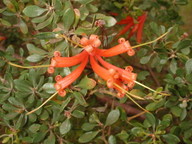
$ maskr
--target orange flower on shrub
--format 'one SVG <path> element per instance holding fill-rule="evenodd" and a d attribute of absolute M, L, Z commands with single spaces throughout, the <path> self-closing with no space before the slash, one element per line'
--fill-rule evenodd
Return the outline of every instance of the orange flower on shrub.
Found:
<path fill-rule="evenodd" d="M 143 28 L 147 15 L 147 13 L 143 13 L 142 15 L 138 17 L 136 21 L 138 22 L 135 23 L 133 18 L 130 16 L 128 16 L 124 19 L 123 19 L 116 24 L 123 25 L 127 25 L 115 36 L 117 37 L 122 35 L 126 33 L 127 31 L 128 33 L 128 38 L 132 37 L 135 33 L 136 35 L 136 39 L 138 43 L 141 43 L 142 42 L 142 38 Z"/>
<path fill-rule="evenodd" d="M 106 81 L 108 88 L 112 88 L 116 90 L 118 92 L 117 95 L 120 98 L 124 96 L 125 95 L 125 91 L 124 91 L 115 85 L 116 84 L 118 85 L 125 90 L 129 90 L 133 88 L 137 76 L 136 74 L 132 72 L 133 68 L 129 66 L 125 70 L 108 63 L 101 58 L 104 57 L 109 57 L 117 55 L 123 53 L 127 52 L 129 56 L 131 56 L 135 54 L 135 52 L 131 47 L 128 41 L 125 41 L 125 39 L 121 38 L 118 40 L 119 44 L 109 49 L 99 49 L 100 44 L 101 46 L 101 41 L 100 41 L 98 36 L 96 35 L 92 35 L 88 38 L 84 37 L 80 40 L 80 44 L 83 46 L 84 50 L 80 53 L 75 56 L 69 57 L 61 57 L 61 56 L 60 52 L 56 51 L 53 58 L 51 59 L 51 63 L 49 69 L 48 67 L 48 72 L 50 73 L 54 73 L 54 68 L 59 67 L 70 67 L 79 64 L 79 65 L 72 73 L 67 76 L 63 78 L 59 75 L 55 77 L 56 83 L 55 82 L 55 87 L 61 97 L 66 95 L 66 93 L 65 89 L 70 85 L 80 76 L 89 60 L 92 68 L 94 72 L 104 80 Z"/>

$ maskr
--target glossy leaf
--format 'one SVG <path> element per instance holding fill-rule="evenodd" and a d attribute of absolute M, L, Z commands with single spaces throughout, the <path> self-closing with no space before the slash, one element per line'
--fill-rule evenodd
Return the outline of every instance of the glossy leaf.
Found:
<path fill-rule="evenodd" d="M 107 117 L 105 124 L 107 126 L 114 124 L 119 118 L 120 116 L 120 111 L 117 109 L 111 111 L 110 112 Z"/>
<path fill-rule="evenodd" d="M 80 127 L 85 131 L 89 131 L 93 129 L 93 128 L 97 126 L 97 124 L 93 123 L 85 123 Z"/>
<path fill-rule="evenodd" d="M 62 135 L 65 135 L 67 133 L 71 130 L 71 125 L 72 127 L 70 120 L 68 118 L 60 125 L 59 130 Z"/>
<path fill-rule="evenodd" d="M 185 64 L 186 73 L 189 74 L 191 74 L 192 72 L 192 59 L 189 59 Z"/>
<path fill-rule="evenodd" d="M 80 83 L 76 86 L 84 89 L 89 89 L 87 90 L 92 89 L 96 86 L 96 81 L 94 79 L 88 78 L 86 75 L 80 82 Z"/>
<path fill-rule="evenodd" d="M 38 62 L 43 59 L 43 56 L 37 54 L 34 54 L 29 56 L 26 58 L 29 62 Z"/>
<path fill-rule="evenodd" d="M 68 8 L 68 10 L 67 8 L 63 15 L 63 18 L 64 28 L 67 32 L 68 31 L 72 25 L 75 19 L 75 17 L 74 10 L 72 8 Z"/>
<path fill-rule="evenodd" d="M 54 16 L 54 13 L 52 13 L 50 17 L 46 20 L 43 22 L 38 24 L 35 29 L 38 30 L 42 29 L 46 27 L 51 24 L 52 21 Z"/>
<path fill-rule="evenodd" d="M 163 137 L 167 143 L 172 144 L 178 144 L 180 141 L 178 137 L 172 134 L 165 134 L 167 135 L 163 135 Z"/>
<path fill-rule="evenodd" d="M 78 140 L 79 143 L 88 143 L 89 142 L 96 137 L 99 132 L 100 131 L 89 131 L 91 132 L 87 132 L 81 135 Z"/>
<path fill-rule="evenodd" d="M 31 5 L 26 7 L 25 8 L 23 11 L 24 14 L 29 17 L 34 17 L 39 16 L 46 11 L 48 10 L 35 5 Z"/>
<path fill-rule="evenodd" d="M 52 94 L 56 92 L 56 90 L 54 86 L 54 83 L 45 83 L 42 88 L 47 92 L 47 93 Z"/>
<path fill-rule="evenodd" d="M 47 53 L 45 50 L 38 48 L 32 44 L 30 43 L 29 43 L 26 45 L 28 50 L 30 54 L 34 54 L 43 55 Z"/>
<path fill-rule="evenodd" d="M 112 135 L 110 135 L 108 139 L 108 143 L 111 144 L 116 144 L 117 142 L 116 137 Z"/>
<path fill-rule="evenodd" d="M 20 29 L 23 34 L 27 34 L 28 32 L 28 27 L 26 23 L 21 19 L 20 18 L 19 27 Z"/>
<path fill-rule="evenodd" d="M 83 96 L 80 92 L 75 92 L 73 93 L 75 97 L 79 103 L 81 105 L 87 107 L 85 106 L 89 106 L 88 105 L 85 100 Z"/>

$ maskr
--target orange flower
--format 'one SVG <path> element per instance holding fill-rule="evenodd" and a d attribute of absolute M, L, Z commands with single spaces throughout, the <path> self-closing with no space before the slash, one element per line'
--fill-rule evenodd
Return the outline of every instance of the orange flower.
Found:
<path fill-rule="evenodd" d="M 126 25 L 116 36 L 116 37 L 120 36 L 124 34 L 130 30 L 128 37 L 129 38 L 133 36 L 133 34 L 137 33 L 136 34 L 136 39 L 138 43 L 141 43 L 142 39 L 142 35 L 144 23 L 146 19 L 147 15 L 147 13 L 145 13 L 143 14 L 137 18 L 137 23 L 134 23 L 134 19 L 132 17 L 128 16 L 124 19 L 123 18 L 120 22 L 116 23 L 122 25 L 122 24 L 126 24 Z"/>
<path fill-rule="evenodd" d="M 72 73 L 63 78 L 61 77 L 63 76 L 57 75 L 55 78 L 56 82 L 55 87 L 58 92 L 59 95 L 61 96 L 65 96 L 66 94 L 65 90 L 64 89 L 68 87 L 71 84 L 80 76 L 84 69 L 88 61 L 88 56 L 86 56 L 84 60 L 84 61 L 81 62 L 80 66 L 75 69 Z"/>
<path fill-rule="evenodd" d="M 109 49 L 101 49 L 97 48 L 101 45 L 101 41 L 100 41 L 98 36 L 96 35 L 91 35 L 88 40 L 88 38 L 87 37 L 83 37 L 80 41 L 80 42 L 84 49 L 81 53 L 75 56 L 71 57 L 61 57 L 61 56 L 60 52 L 56 51 L 54 54 L 54 56 L 51 60 L 51 62 L 50 66 L 48 70 L 49 73 L 53 73 L 55 67 L 70 67 L 75 65 L 80 64 L 72 73 L 67 76 L 63 78 L 59 75 L 55 77 L 56 82 L 55 87 L 58 92 L 59 95 L 64 96 L 66 95 L 65 87 L 66 88 L 71 84 L 80 76 L 84 69 L 87 63 L 89 58 L 90 58 L 90 63 L 93 70 L 96 74 L 106 81 L 107 85 L 109 88 L 113 88 L 118 91 L 117 96 L 119 97 L 123 97 L 125 93 L 124 89 L 125 90 L 128 90 L 132 88 L 137 75 L 134 73 L 132 73 L 133 68 L 129 66 L 124 70 L 108 63 L 104 61 L 100 56 L 109 57 L 113 56 L 126 52 L 131 56 L 135 53 L 133 49 L 131 47 L 128 41 L 126 41 L 122 38 L 118 40 L 119 44 Z M 98 62 L 102 65 L 105 67 L 99 66 Z M 117 87 L 115 84 L 119 85 L 121 88 Z M 120 89 L 123 88 L 124 90 Z"/>
<path fill-rule="evenodd" d="M 82 61 L 83 61 L 86 56 L 88 56 L 88 53 L 85 51 L 84 51 L 77 55 L 72 57 L 61 57 L 61 53 L 59 51 L 55 51 L 54 53 L 54 57 L 51 59 L 51 63 L 49 68 L 48 69 L 48 73 L 54 73 L 54 67 L 70 67 L 78 64 Z"/>

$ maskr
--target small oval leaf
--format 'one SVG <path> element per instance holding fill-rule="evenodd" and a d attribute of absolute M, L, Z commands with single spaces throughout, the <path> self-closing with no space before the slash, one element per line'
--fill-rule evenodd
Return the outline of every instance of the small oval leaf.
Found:
<path fill-rule="evenodd" d="M 98 133 L 100 132 L 98 131 L 89 131 L 91 132 L 87 132 L 80 136 L 78 140 L 80 143 L 86 143 L 90 141 L 95 138 Z"/>
<path fill-rule="evenodd" d="M 114 109 L 116 110 L 113 110 L 108 114 L 105 125 L 108 126 L 113 124 L 119 119 L 120 113 L 119 109 Z"/>
<path fill-rule="evenodd" d="M 39 16 L 46 11 L 47 11 L 47 9 L 41 8 L 35 5 L 29 5 L 31 6 L 27 6 L 23 11 L 24 14 L 29 17 L 34 17 Z"/>
<path fill-rule="evenodd" d="M 61 125 L 59 129 L 61 134 L 63 134 L 63 135 L 67 133 L 71 130 L 71 124 L 69 119 L 66 119 Z"/>

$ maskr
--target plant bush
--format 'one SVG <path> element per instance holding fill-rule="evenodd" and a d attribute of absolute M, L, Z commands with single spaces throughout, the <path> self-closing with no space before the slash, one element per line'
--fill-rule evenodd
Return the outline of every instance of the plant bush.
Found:
<path fill-rule="evenodd" d="M 183 22 L 179 12 L 180 7 L 188 4 L 188 0 L 65 0 L 4 0 L 0 2 L 0 55 L 1 59 L 0 68 L 0 139 L 1 143 L 30 144 L 30 143 L 59 144 L 95 143 L 99 144 L 103 143 L 108 144 L 179 144 L 192 144 L 192 119 L 191 115 L 192 103 L 191 99 L 192 93 L 192 55 L 191 51 L 192 43 L 191 35 L 182 30 Z M 87 42 L 88 44 L 83 45 L 82 38 L 91 38 L 91 35 L 98 35 L 101 43 L 94 47 L 106 51 L 118 44 L 118 40 L 121 36 L 129 40 L 130 45 L 138 47 L 132 50 L 129 46 L 128 55 L 118 47 L 114 49 L 114 56 L 110 51 L 108 54 L 110 58 L 102 58 L 106 61 L 121 68 L 128 66 L 133 66 L 133 72 L 129 71 L 129 75 L 137 73 L 136 83 L 133 88 L 130 85 L 136 80 L 130 78 L 126 92 L 113 83 L 112 84 L 105 80 L 108 75 L 103 76 L 106 71 L 98 72 L 98 68 L 94 68 L 93 59 L 100 59 L 95 56 L 103 53 L 89 51 L 88 46 L 94 44 L 95 40 Z M 63 66 L 53 70 L 49 67 L 60 50 L 62 57 L 76 56 L 84 49 L 89 52 L 90 61 L 81 72 L 76 65 L 85 61 L 84 57 L 78 57 L 78 63 L 74 64 L 69 59 L 60 61 Z M 63 94 L 55 86 L 55 78 L 58 75 L 69 79 L 62 82 L 63 83 L 71 82 L 62 89 Z M 125 79 L 117 77 L 120 83 L 125 82 Z M 124 71 L 120 70 L 120 76 Z M 81 75 L 77 75 L 77 70 Z M 75 79 L 71 75 L 76 75 Z"/>

